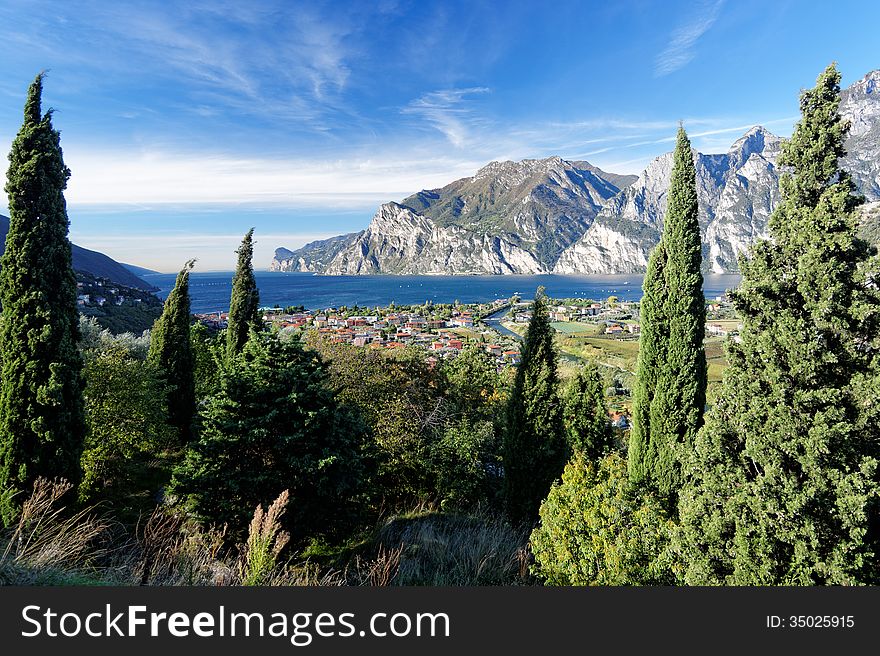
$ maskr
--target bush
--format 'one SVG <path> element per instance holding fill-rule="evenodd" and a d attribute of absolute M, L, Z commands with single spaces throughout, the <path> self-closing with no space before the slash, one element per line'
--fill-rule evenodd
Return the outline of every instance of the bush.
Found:
<path fill-rule="evenodd" d="M 80 500 L 89 502 L 104 498 L 120 502 L 125 509 L 147 508 L 160 487 L 167 482 L 169 474 L 158 458 L 172 443 L 172 435 L 166 421 L 167 416 L 164 404 L 156 400 L 164 398 L 165 386 L 155 365 L 142 359 L 123 342 L 110 340 L 96 348 L 86 350 L 84 376 L 86 383 L 84 393 L 88 432 L 81 460 L 83 476 L 79 489 Z"/>
<path fill-rule="evenodd" d="M 565 467 L 561 482 L 554 485 L 539 511 L 541 523 L 531 534 L 531 545 L 536 561 L 534 572 L 551 585 L 661 585 L 674 583 L 668 546 L 673 526 L 659 500 L 649 493 L 642 496 L 630 484 L 625 460 L 619 453 L 612 453 L 596 463 L 577 453 Z"/>
<path fill-rule="evenodd" d="M 449 426 L 432 448 L 431 460 L 436 479 L 437 493 L 444 509 L 464 509 L 484 501 L 492 501 L 495 491 L 500 489 L 501 464 L 498 455 L 499 443 L 493 423 L 485 420 L 473 422 L 465 418 Z"/>

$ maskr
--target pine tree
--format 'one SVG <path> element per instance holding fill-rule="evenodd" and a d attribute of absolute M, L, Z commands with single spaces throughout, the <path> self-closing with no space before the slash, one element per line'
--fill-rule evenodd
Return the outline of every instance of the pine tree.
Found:
<path fill-rule="evenodd" d="M 235 536 L 243 535 L 256 504 L 268 505 L 284 489 L 290 490 L 291 501 L 286 521 L 295 541 L 331 533 L 345 517 L 345 510 L 359 489 L 363 473 L 361 455 L 362 425 L 336 398 L 328 382 L 326 365 L 316 351 L 305 349 L 298 338 L 282 342 L 276 334 L 252 332 L 241 353 L 221 363 L 219 390 L 201 410 L 202 432 L 189 446 L 184 461 L 176 468 L 172 486 L 202 520 L 219 525 L 226 524 Z"/>
<path fill-rule="evenodd" d="M 610 451 L 613 445 L 611 431 L 600 374 L 595 362 L 589 361 L 569 383 L 566 388 L 563 400 L 563 420 L 569 446 L 574 451 L 580 451 L 590 460 L 597 460 Z"/>
<path fill-rule="evenodd" d="M 569 455 L 564 435 L 561 404 L 558 393 L 557 357 L 543 288 L 539 288 L 534 301 L 531 320 L 528 326 L 522 348 L 522 358 L 516 374 L 507 411 L 507 423 L 503 446 L 503 461 L 505 480 L 505 493 L 509 514 L 514 521 L 535 521 L 540 503 L 550 490 L 552 484 L 561 474 Z"/>
<path fill-rule="evenodd" d="M 81 381 L 82 360 L 78 351 L 79 319 L 76 304 L 76 281 L 72 266 L 64 190 L 71 173 L 63 161 L 59 132 L 52 125 L 52 111 L 41 112 L 43 74 L 39 74 L 28 90 L 22 126 L 12 146 L 5 188 L 10 212 L 10 223 L 0 275 L 0 300 L 3 304 L 0 325 L 0 358 L 2 362 L 2 387 L 0 391 L 0 489 L 25 490 L 40 476 L 63 477 L 75 483 L 80 479 L 79 457 L 84 444 L 85 428 Z"/>
<path fill-rule="evenodd" d="M 630 451 L 630 475 L 634 482 L 645 481 L 654 487 L 673 502 L 683 481 L 681 462 L 691 450 L 697 432 L 702 424 L 706 397 L 707 369 L 703 343 L 706 315 L 701 272 L 702 256 L 695 168 L 690 143 L 684 129 L 679 128 L 661 244 L 652 255 L 644 286 L 642 325 L 642 345 L 638 365 L 638 382 L 634 407 L 634 428 Z"/>
<path fill-rule="evenodd" d="M 816 87 L 801 94 L 801 118 L 778 163 L 793 172 L 782 179 L 782 201 L 770 218 L 770 241 L 760 241 L 741 263 L 743 282 L 732 298 L 743 322 L 740 343 L 729 343 L 729 365 L 719 395 L 696 442 L 689 483 L 680 498 L 681 548 L 687 565 L 686 581 L 697 584 L 849 584 L 878 582 L 878 446 L 880 442 L 878 398 L 878 318 L 877 262 L 870 263 L 867 245 L 856 236 L 858 198 L 851 177 L 839 168 L 848 126 L 838 115 L 840 75 L 833 64 L 819 76 Z"/>
<path fill-rule="evenodd" d="M 226 333 L 227 357 L 232 357 L 239 352 L 248 339 L 250 329 L 259 330 L 262 326 L 262 319 L 259 309 L 259 292 L 256 284 L 252 262 L 253 250 L 252 236 L 254 231 L 252 227 L 244 237 L 240 247 L 237 251 L 238 259 L 236 271 L 233 278 L 227 329 Z"/>
<path fill-rule="evenodd" d="M 191 342 L 190 324 L 192 320 L 189 292 L 189 274 L 194 265 L 195 260 L 190 260 L 185 265 L 176 278 L 175 286 L 166 298 L 162 314 L 156 321 L 151 332 L 148 359 L 157 366 L 163 374 L 169 390 L 167 398 L 169 424 L 175 427 L 181 444 L 188 442 L 193 434 L 193 420 L 195 413 L 195 384 L 194 379 L 195 359 Z"/>

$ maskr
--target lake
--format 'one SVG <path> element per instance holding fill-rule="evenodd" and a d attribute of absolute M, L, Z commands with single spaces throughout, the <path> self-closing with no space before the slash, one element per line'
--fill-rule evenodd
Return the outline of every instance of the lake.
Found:
<path fill-rule="evenodd" d="M 525 299 L 532 298 L 537 287 L 543 285 L 551 298 L 565 298 L 604 299 L 613 294 L 623 300 L 639 300 L 642 295 L 642 275 L 517 275 L 495 276 L 403 276 L 381 275 L 349 276 L 321 276 L 308 273 L 257 271 L 255 275 L 260 292 L 261 306 L 276 306 L 303 305 L 308 309 L 358 305 L 367 307 L 386 306 L 393 301 L 397 304 L 421 304 L 429 300 L 436 303 L 468 302 L 488 302 L 518 294 Z M 193 313 L 227 311 L 229 306 L 232 272 L 195 272 L 190 275 L 190 295 Z M 713 298 L 739 285 L 740 275 L 710 275 L 705 277 L 704 292 L 707 298 Z M 159 296 L 165 298 L 175 283 L 175 274 L 143 275 L 144 280 L 160 288 Z"/>

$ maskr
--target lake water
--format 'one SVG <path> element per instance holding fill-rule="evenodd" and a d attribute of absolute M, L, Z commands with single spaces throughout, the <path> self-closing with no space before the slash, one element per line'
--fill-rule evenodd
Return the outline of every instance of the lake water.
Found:
<path fill-rule="evenodd" d="M 525 299 L 532 298 L 538 286 L 543 285 L 551 298 L 605 299 L 613 294 L 623 300 L 639 300 L 642 295 L 642 275 L 596 275 L 414 276 L 371 275 L 367 276 L 318 276 L 307 273 L 281 272 L 255 272 L 262 306 L 304 305 L 308 309 L 358 305 L 364 307 L 386 306 L 393 301 L 397 304 L 421 304 L 428 300 L 439 303 L 463 302 L 488 302 L 518 294 Z M 190 293 L 193 313 L 226 311 L 229 306 L 232 272 L 195 272 L 190 275 Z M 704 291 L 707 298 L 713 298 L 739 285 L 740 275 L 712 275 L 705 278 Z M 164 298 L 174 285 L 175 274 L 155 274 L 142 278 L 160 288 L 159 296 Z"/>

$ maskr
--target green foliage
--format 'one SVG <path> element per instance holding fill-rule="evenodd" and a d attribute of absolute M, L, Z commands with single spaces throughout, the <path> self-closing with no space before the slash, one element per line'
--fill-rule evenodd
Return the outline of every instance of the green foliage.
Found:
<path fill-rule="evenodd" d="M 695 170 L 690 143 L 684 130 L 679 128 L 661 243 L 652 252 L 644 282 L 644 295 L 641 305 L 641 332 L 633 413 L 633 429 L 629 447 L 629 472 L 634 483 L 646 482 L 674 502 L 683 481 L 682 462 L 690 453 L 697 432 L 702 424 L 706 399 L 707 367 L 703 344 L 706 318 L 701 269 L 702 258 Z"/>
<path fill-rule="evenodd" d="M 372 466 L 367 493 L 373 508 L 408 508 L 421 502 L 440 503 L 449 509 L 496 501 L 500 481 L 499 460 L 499 414 L 504 404 L 506 386 L 492 359 L 477 347 L 467 347 L 456 358 L 430 364 L 420 348 L 384 351 L 331 343 L 311 334 L 310 343 L 329 361 L 329 379 L 341 402 L 358 411 L 369 431 L 368 458 Z"/>
<path fill-rule="evenodd" d="M 358 492 L 362 477 L 361 445 L 362 429 L 353 416 L 340 405 L 326 383 L 326 367 L 317 353 L 304 349 L 299 340 L 282 341 L 270 334 L 253 332 L 241 353 L 222 365 L 218 391 L 201 411 L 202 432 L 198 440 L 191 444 L 182 463 L 175 470 L 172 487 L 204 522 L 228 525 L 235 536 L 243 534 L 253 507 L 271 502 L 282 490 L 289 489 L 292 502 L 286 524 L 296 543 L 307 537 L 330 534 L 340 526 L 352 499 Z"/>
<path fill-rule="evenodd" d="M 211 332 L 203 323 L 195 322 L 190 327 L 190 341 L 192 349 L 194 367 L 193 371 L 195 391 L 195 397 L 199 403 L 218 391 L 218 374 L 219 360 L 223 353 L 221 349 L 221 333 Z"/>
<path fill-rule="evenodd" d="M 259 310 L 259 292 L 256 284 L 252 262 L 253 250 L 253 227 L 243 237 L 241 245 L 237 251 L 238 257 L 237 267 L 232 282 L 232 288 L 226 333 L 226 343 L 227 357 L 231 357 L 240 352 L 247 341 L 251 330 L 262 330 L 262 316 Z"/>
<path fill-rule="evenodd" d="M 0 526 L 6 528 L 14 524 L 18 519 L 19 509 L 15 501 L 15 499 L 18 494 L 15 488 L 9 487 L 0 488 Z"/>
<path fill-rule="evenodd" d="M 581 451 L 591 460 L 595 460 L 606 454 L 613 447 L 613 438 L 605 401 L 603 382 L 596 363 L 590 359 L 565 388 L 563 398 L 563 419 L 568 444 L 573 451 Z"/>
<path fill-rule="evenodd" d="M 125 340 L 109 340 L 107 344 L 86 351 L 84 374 L 85 380 L 85 402 L 88 431 L 85 448 L 81 460 L 84 475 L 79 487 L 79 498 L 86 503 L 107 498 L 127 510 L 139 507 L 148 508 L 160 485 L 166 481 L 166 474 L 157 458 L 173 441 L 172 430 L 168 425 L 164 404 L 155 402 L 165 396 L 165 386 L 155 365 L 144 360 L 126 346 Z"/>
<path fill-rule="evenodd" d="M 533 521 L 536 517 L 540 503 L 562 471 L 569 452 L 564 435 L 561 404 L 558 395 L 557 355 L 553 343 L 553 331 L 550 325 L 544 288 L 538 288 L 533 305 L 533 315 L 526 332 L 522 349 L 522 359 L 517 371 L 507 410 L 507 422 L 503 446 L 503 458 L 506 502 L 511 519 L 516 522 Z"/>
<path fill-rule="evenodd" d="M 446 395 L 459 413 L 477 413 L 484 418 L 493 418 L 502 410 L 501 406 L 504 400 L 504 383 L 497 370 L 497 365 L 485 349 L 476 345 L 468 345 L 452 361 L 443 361 L 441 373 L 445 376 Z"/>
<path fill-rule="evenodd" d="M 666 514 L 662 502 L 650 492 L 644 493 L 630 482 L 625 459 L 615 452 L 596 462 L 591 461 L 581 452 L 577 452 L 565 468 L 561 483 L 555 484 L 540 509 L 540 525 L 532 532 L 530 544 L 536 560 L 535 573 L 551 585 L 667 585 L 675 583 L 668 549 L 674 525 Z"/>
<path fill-rule="evenodd" d="M 100 309 L 86 308 L 91 316 L 94 316 L 100 325 L 116 335 L 127 332 L 138 334 L 150 329 L 161 315 L 162 311 L 161 303 L 157 300 L 157 305 L 138 303 L 140 304 L 106 305 Z"/>
<path fill-rule="evenodd" d="M 152 330 L 148 359 L 163 373 L 168 391 L 167 395 L 168 421 L 177 431 L 179 442 L 184 445 L 192 439 L 195 408 L 194 355 L 190 338 L 190 327 L 192 320 L 188 287 L 189 274 L 194 265 L 194 260 L 190 260 L 178 274 L 174 287 L 166 299 L 162 315 L 156 322 Z"/>
<path fill-rule="evenodd" d="M 29 87 L 22 126 L 12 145 L 5 187 L 10 213 L 10 226 L 0 266 L 0 302 L 3 308 L 0 323 L 0 359 L 2 363 L 2 386 L 0 390 L 0 489 L 26 490 L 41 476 L 80 480 L 79 460 L 85 434 L 82 397 L 81 360 L 77 347 L 79 317 L 76 308 L 76 281 L 73 273 L 64 193 L 70 173 L 63 160 L 59 132 L 52 126 L 52 112 L 41 112 L 42 74 Z"/>
<path fill-rule="evenodd" d="M 451 422 L 430 450 L 430 464 L 436 478 L 436 495 L 441 501 L 443 509 L 465 509 L 473 507 L 482 501 L 494 501 L 500 467 L 497 432 L 492 422 L 488 420 L 475 420 L 465 417 L 455 423 Z"/>
<path fill-rule="evenodd" d="M 732 296 L 742 322 L 741 341 L 729 343 L 729 366 L 717 399 L 698 438 L 690 470 L 691 481 L 680 498 L 680 548 L 687 566 L 686 579 L 690 584 L 797 585 L 878 583 L 878 541 L 878 452 L 880 423 L 878 362 L 880 302 L 876 282 L 877 261 L 870 261 L 867 245 L 856 236 L 858 197 L 849 175 L 838 168 L 848 125 L 838 115 L 840 74 L 833 65 L 820 74 L 816 87 L 801 94 L 802 116 L 779 161 L 794 172 L 782 179 L 783 200 L 770 219 L 770 240 L 757 243 L 742 264 L 743 284 Z"/>

